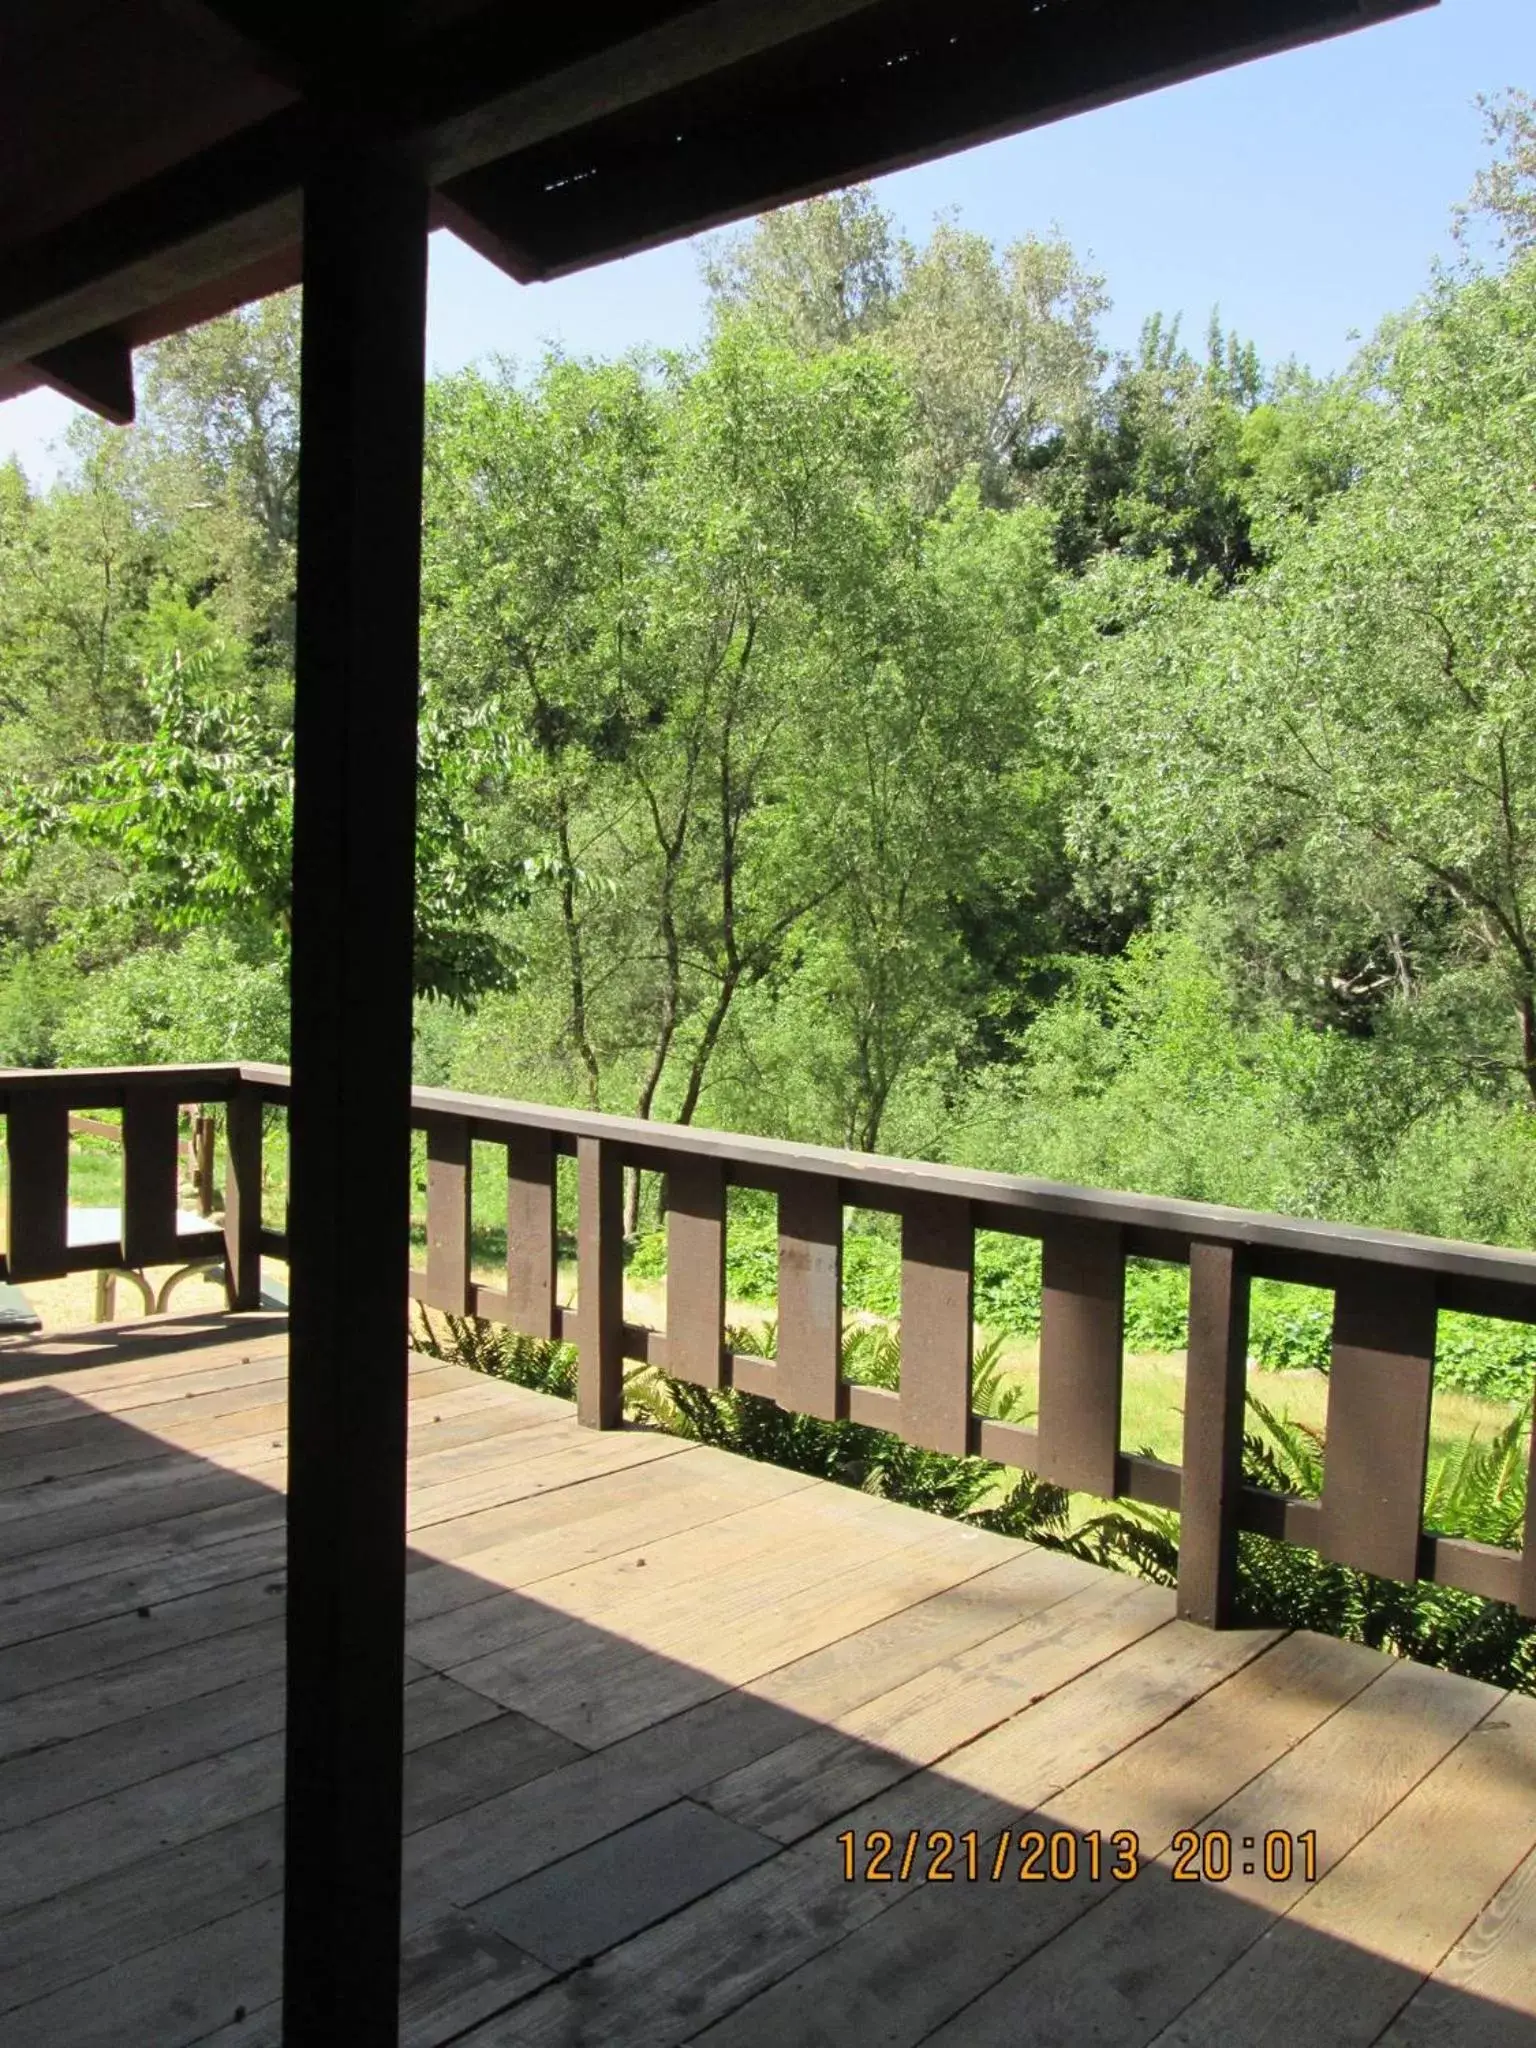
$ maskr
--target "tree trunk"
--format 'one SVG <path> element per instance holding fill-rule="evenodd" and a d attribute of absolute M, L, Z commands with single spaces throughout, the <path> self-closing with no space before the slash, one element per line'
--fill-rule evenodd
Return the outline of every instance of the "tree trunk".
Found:
<path fill-rule="evenodd" d="M 589 1107 L 595 1111 L 600 1108 L 600 1068 L 588 1033 L 583 949 L 580 925 L 575 909 L 575 880 L 569 833 L 569 822 L 563 794 L 558 809 L 558 839 L 561 861 L 561 907 L 568 954 L 571 1009 L 571 1035 L 587 1075 Z"/>
<path fill-rule="evenodd" d="M 1518 1002 L 1518 1014 L 1521 1040 L 1522 1070 L 1528 1093 L 1536 1107 L 1536 996 L 1528 989 L 1522 992 Z"/>

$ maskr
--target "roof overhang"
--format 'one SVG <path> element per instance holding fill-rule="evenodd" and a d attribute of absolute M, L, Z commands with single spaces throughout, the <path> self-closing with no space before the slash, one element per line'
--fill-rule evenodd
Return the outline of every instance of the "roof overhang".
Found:
<path fill-rule="evenodd" d="M 1419 10 L 1436 0 L 926 0 L 727 0 L 540 12 L 477 0 L 396 0 L 374 9 L 366 31 L 293 0 L 13 0 L 0 40 L 0 187 L 10 201 L 0 239 L 0 397 L 46 382 L 115 419 L 132 416 L 131 349 L 298 281 L 303 171 L 318 137 L 345 123 L 408 148 L 435 192 L 435 217 L 522 282 L 555 277 L 789 201 L 1271 52 Z"/>

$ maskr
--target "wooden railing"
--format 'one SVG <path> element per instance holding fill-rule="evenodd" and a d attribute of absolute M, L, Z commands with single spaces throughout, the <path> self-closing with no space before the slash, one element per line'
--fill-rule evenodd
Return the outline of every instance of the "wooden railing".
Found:
<path fill-rule="evenodd" d="M 579 1346 L 578 1419 L 599 1429 L 620 1423 L 625 1361 L 645 1362 L 706 1388 L 736 1387 L 808 1415 L 868 1424 L 935 1451 L 984 1456 L 1071 1489 L 1180 1512 L 1179 1610 L 1216 1626 L 1232 1616 L 1239 1529 L 1315 1549 L 1332 1561 L 1397 1581 L 1427 1580 L 1508 1602 L 1536 1617 L 1536 1483 L 1529 1488 L 1522 1552 L 1426 1532 L 1423 1511 L 1438 1312 L 1449 1309 L 1536 1325 L 1536 1255 L 1073 1187 L 420 1088 L 412 1093 L 412 1124 L 426 1134 L 427 1256 L 410 1289 L 423 1304 Z M 229 1168 L 223 1231 L 205 1234 L 226 1256 L 231 1305 L 256 1305 L 261 1253 L 286 1256 L 287 1236 L 260 1223 L 263 1108 L 287 1102 L 286 1069 L 251 1066 L 0 1074 L 11 1169 L 6 1276 L 22 1281 L 108 1262 L 143 1264 L 204 1254 L 203 1240 L 175 1234 L 176 1109 L 184 1101 L 225 1103 Z M 1259 1277 L 1330 1289 L 1334 1308 L 1322 1498 L 1284 1497 L 1242 1479 L 1249 1283 Z M 1044 1271 L 1037 1428 L 977 1414 L 972 1399 L 974 1240 L 978 1229 L 1039 1239 Z M 1182 1458 L 1177 1465 L 1121 1449 L 1124 1280 L 1130 1256 L 1187 1264 L 1190 1289 Z M 841 1376 L 843 1209 L 892 1211 L 901 1228 L 900 1390 L 852 1384 Z M 734 1354 L 726 1345 L 727 1189 L 765 1190 L 778 1210 L 777 1356 Z M 69 1113 L 110 1106 L 124 1113 L 124 1200 L 121 1244 L 70 1247 L 66 1224 Z M 626 1323 L 623 1308 L 623 1174 L 628 1167 L 665 1176 L 668 1247 L 666 1330 Z M 472 1146 L 495 1145 L 505 1160 L 507 1266 L 498 1286 L 474 1280 L 470 1253 Z M 557 1301 L 557 1160 L 574 1154 L 579 1188 L 576 1306 Z"/>

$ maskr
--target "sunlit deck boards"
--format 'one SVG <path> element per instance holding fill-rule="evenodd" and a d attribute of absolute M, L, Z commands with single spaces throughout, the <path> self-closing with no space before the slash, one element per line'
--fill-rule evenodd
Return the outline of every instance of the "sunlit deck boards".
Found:
<path fill-rule="evenodd" d="M 1536 2042 L 1536 1702 L 1316 1637 L 1210 1633 L 1175 1621 L 1162 1591 L 856 1494 L 644 1432 L 579 1432 L 560 1403 L 425 1362 L 415 1372 L 408 1702 L 406 2039 L 414 2043 L 909 2043 L 1386 2042 L 1395 2047 Z M 8 2045 L 275 2043 L 281 1860 L 283 1329 L 272 1319 L 211 1317 L 0 1351 L 0 2036 Z M 999 1829 L 1137 1831 L 1146 1865 L 1133 1883 L 1051 1882 L 988 1881 Z M 893 1831 L 977 1830 L 983 1882 L 845 1882 L 838 1834 Z M 1243 1875 L 1243 1837 L 1317 1829 L 1324 1872 L 1314 1886 Z M 1177 1884 L 1158 1853 L 1181 1825 L 1233 1836 L 1232 1879 Z"/>

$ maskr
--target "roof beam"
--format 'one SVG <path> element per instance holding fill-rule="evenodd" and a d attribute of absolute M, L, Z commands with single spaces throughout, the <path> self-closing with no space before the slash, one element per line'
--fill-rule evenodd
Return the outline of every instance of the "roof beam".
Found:
<path fill-rule="evenodd" d="M 1022 11 L 1014 0 L 953 0 L 941 18 L 922 0 L 882 0 L 799 40 L 527 147 L 441 185 L 442 200 L 476 224 L 475 245 L 493 257 L 498 244 L 513 252 L 505 267 L 522 280 L 553 277 L 835 187 L 1195 76 L 1433 5 L 1435 0 L 1230 0 L 1216 22 L 1207 0 L 1061 0 Z"/>
<path fill-rule="evenodd" d="M 518 279 L 554 276 L 843 184 L 1249 58 L 1435 4 L 1435 0 L 1225 0 L 1062 0 L 834 0 L 649 0 L 630 9 L 640 28 L 615 45 L 607 10 L 448 9 L 426 39 L 408 39 L 422 12 L 402 2 L 396 26 L 407 37 L 362 44 L 352 69 L 326 57 L 335 36 L 318 40 L 308 97 L 23 245 L 0 246 L 0 372 L 104 328 L 135 337 L 171 302 L 193 304 L 235 273 L 258 274 L 301 236 L 299 192 L 317 119 L 346 118 L 361 136 L 403 143 L 440 197 L 438 216 Z M 224 17 L 208 0 L 166 0 L 169 6 Z M 229 8 L 241 35 L 251 7 Z"/>
<path fill-rule="evenodd" d="M 383 50 L 344 88 L 361 93 L 367 110 L 359 125 L 412 144 L 432 181 L 550 137 L 598 109 L 618 109 L 877 4 L 877 0 L 717 0 L 689 9 L 673 0 L 634 9 L 645 25 L 619 45 L 605 47 L 612 17 L 602 10 L 570 9 L 531 26 L 524 15 L 500 8 L 453 23 L 428 44 Z M 273 115 L 22 247 L 0 251 L 0 366 L 23 361 L 84 331 L 125 324 L 149 308 L 273 255 L 300 235 L 300 187 L 316 115 L 302 103 Z M 505 234 L 484 230 L 461 208 L 447 214 L 468 240 L 517 274 L 517 258 Z M 168 0 L 214 22 L 221 17 L 201 0 Z M 316 99 L 334 98 L 337 86 L 315 82 Z"/>
<path fill-rule="evenodd" d="M 125 425 L 134 421 L 135 405 L 131 349 L 126 339 L 107 330 L 82 336 L 32 358 L 28 367 L 48 386 L 114 424 Z"/>

